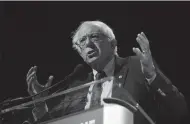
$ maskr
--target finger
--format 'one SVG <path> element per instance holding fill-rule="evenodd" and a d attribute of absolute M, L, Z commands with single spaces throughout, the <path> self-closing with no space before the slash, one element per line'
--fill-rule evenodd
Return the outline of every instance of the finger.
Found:
<path fill-rule="evenodd" d="M 36 72 L 34 71 L 27 77 L 26 81 L 28 82 L 29 79 L 32 78 L 34 83 L 38 82 L 37 79 Z"/>
<path fill-rule="evenodd" d="M 34 93 L 32 89 L 32 80 L 34 79 L 30 78 L 28 82 L 28 93 L 31 95 L 35 94 Z"/>
<path fill-rule="evenodd" d="M 37 66 L 34 66 L 33 69 L 36 73 L 37 71 Z"/>
<path fill-rule="evenodd" d="M 150 51 L 149 40 L 146 37 L 144 33 L 144 32 L 141 32 L 141 34 L 137 36 L 139 36 L 140 39 L 140 41 L 138 41 L 142 51 L 143 51 L 144 54 L 151 54 L 151 51 Z M 140 43 L 142 43 L 141 46 Z M 143 43 L 143 42 L 145 42 Z M 142 42 L 141 42 L 142 41 Z"/>
<path fill-rule="evenodd" d="M 146 46 L 142 41 L 142 39 L 141 41 L 139 37 L 137 37 L 136 40 L 138 43 L 142 51 L 146 51 Z"/>
<path fill-rule="evenodd" d="M 50 86 L 51 86 L 53 80 L 53 76 L 50 76 L 48 80 L 48 81 L 45 86 L 46 88 Z"/>
<path fill-rule="evenodd" d="M 138 34 L 138 35 L 136 39 L 139 44 L 142 51 L 144 52 L 148 52 L 149 50 L 149 41 L 145 39 L 142 35 Z"/>
<path fill-rule="evenodd" d="M 28 72 L 27 74 L 27 78 L 33 71 L 33 67 L 31 67 Z"/>
<path fill-rule="evenodd" d="M 34 77 L 37 81 L 36 71 L 37 73 L 37 66 L 35 66 L 34 65 L 33 70 L 35 73 L 34 72 Z"/>
<path fill-rule="evenodd" d="M 31 88 L 32 83 L 34 83 L 34 78 L 32 77 L 30 78 L 29 78 L 27 83 L 29 88 L 30 86 Z"/>
<path fill-rule="evenodd" d="M 38 81 L 37 80 L 37 77 L 36 72 L 35 70 L 33 76 L 34 80 Z"/>
<path fill-rule="evenodd" d="M 42 85 L 36 82 L 38 82 L 38 81 L 36 73 L 37 73 L 37 66 L 34 66 L 33 71 L 34 71 L 33 78 L 33 79 L 35 83 L 35 85 L 37 85 L 41 87 L 42 87 Z"/>
<path fill-rule="evenodd" d="M 148 40 L 144 32 L 141 32 L 141 34 L 144 38 Z"/>
<path fill-rule="evenodd" d="M 35 94 L 37 94 L 37 92 L 34 86 L 34 84 L 33 82 L 31 86 L 32 88 L 32 92 Z"/>
<path fill-rule="evenodd" d="M 28 81 L 33 75 L 35 79 L 36 78 L 38 78 L 36 76 L 37 66 L 34 66 L 33 68 L 32 66 L 27 74 L 27 79 L 26 79 L 28 83 Z"/>
<path fill-rule="evenodd" d="M 148 45 L 149 42 L 148 41 L 142 34 L 138 34 L 137 37 L 139 37 L 140 40 L 146 45 Z"/>
<path fill-rule="evenodd" d="M 35 72 L 32 72 L 31 74 L 27 76 L 27 80 L 26 78 L 27 83 L 29 83 L 29 81 L 31 78 L 35 78 L 34 77 Z"/>
<path fill-rule="evenodd" d="M 143 54 L 140 50 L 139 48 L 134 48 L 133 46 L 133 51 L 141 60 L 143 58 Z"/>

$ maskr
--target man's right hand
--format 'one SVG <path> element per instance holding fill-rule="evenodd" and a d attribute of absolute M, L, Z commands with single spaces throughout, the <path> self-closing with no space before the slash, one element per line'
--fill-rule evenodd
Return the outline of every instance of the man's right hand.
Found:
<path fill-rule="evenodd" d="M 36 74 L 37 70 L 37 66 L 33 66 L 35 67 L 31 67 L 27 74 L 26 80 L 28 88 L 28 92 L 31 96 L 36 94 L 44 90 L 50 86 L 51 86 L 52 80 L 53 80 L 53 76 L 50 76 L 46 84 L 44 85 L 42 85 L 38 82 Z"/>

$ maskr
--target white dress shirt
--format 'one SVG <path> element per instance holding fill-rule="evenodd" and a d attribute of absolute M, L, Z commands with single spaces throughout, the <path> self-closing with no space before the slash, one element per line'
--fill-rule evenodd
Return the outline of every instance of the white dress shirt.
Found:
<path fill-rule="evenodd" d="M 103 100 L 103 98 L 110 98 L 112 94 L 112 91 L 113 81 L 107 81 L 103 83 L 102 86 L 101 101 L 101 105 L 104 105 L 105 104 Z M 106 74 L 107 77 L 112 76 L 114 75 L 114 71 L 115 67 L 114 56 L 110 61 L 105 67 L 103 70 Z M 91 102 L 92 90 L 94 86 L 95 85 L 92 85 L 89 87 L 89 91 L 87 95 L 87 102 L 85 108 L 85 109 L 89 109 L 90 107 Z M 96 80 L 96 77 L 95 76 L 98 72 L 97 71 L 93 69 L 94 80 Z"/>

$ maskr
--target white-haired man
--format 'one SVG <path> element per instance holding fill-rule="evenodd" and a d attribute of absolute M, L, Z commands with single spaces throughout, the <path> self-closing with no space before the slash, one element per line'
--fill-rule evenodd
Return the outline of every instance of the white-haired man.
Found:
<path fill-rule="evenodd" d="M 122 88 L 128 91 L 132 96 L 144 109 L 148 114 L 157 124 L 170 123 L 180 123 L 181 119 L 186 115 L 187 106 L 183 96 L 178 90 L 162 72 L 160 71 L 152 57 L 149 45 L 149 41 L 143 32 L 139 33 L 136 39 L 140 46 L 141 50 L 138 48 L 134 48 L 132 49 L 137 56 L 131 56 L 124 58 L 119 57 L 117 53 L 117 41 L 114 34 L 112 30 L 109 26 L 104 23 L 100 21 L 86 21 L 81 23 L 81 24 L 78 28 L 74 33 L 72 42 L 74 48 L 88 65 L 92 68 L 92 72 L 84 79 L 78 78 L 74 80 L 70 81 L 70 87 L 79 85 L 84 84 L 90 81 L 99 79 L 98 74 L 103 74 L 103 77 L 108 76 L 114 76 L 119 83 L 120 83 Z M 106 82 L 102 84 L 102 90 L 100 94 L 95 98 L 94 94 L 97 90 L 97 85 L 90 86 L 90 88 L 78 92 L 71 95 L 66 96 L 63 101 L 72 101 L 64 104 L 62 115 L 90 108 L 102 103 L 93 104 L 97 101 L 102 99 L 103 94 L 107 93 L 107 96 L 112 97 L 119 97 L 124 100 L 112 88 L 115 82 L 110 83 Z M 31 95 L 35 94 L 46 88 L 51 85 L 52 79 L 52 75 L 49 80 L 45 86 L 40 85 L 37 80 L 36 75 L 36 67 L 32 67 L 27 75 L 28 91 Z M 50 111 L 45 102 L 38 105 L 34 108 L 33 113 L 35 120 L 41 120 L 39 119 L 46 115 L 47 111 Z M 135 117 L 135 124 L 143 124 L 148 123 L 145 118 L 142 117 L 142 115 L 136 114 Z M 70 100 L 84 95 L 86 95 L 87 100 L 83 99 L 73 100 Z M 108 94 L 107 90 L 111 91 Z"/>

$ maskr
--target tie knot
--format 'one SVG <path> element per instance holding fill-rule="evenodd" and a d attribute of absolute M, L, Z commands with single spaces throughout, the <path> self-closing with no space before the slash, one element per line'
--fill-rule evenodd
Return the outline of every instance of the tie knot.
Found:
<path fill-rule="evenodd" d="M 105 77 L 106 77 L 106 73 L 104 71 L 100 71 L 96 74 L 95 78 L 96 76 L 96 80 L 99 80 Z"/>

